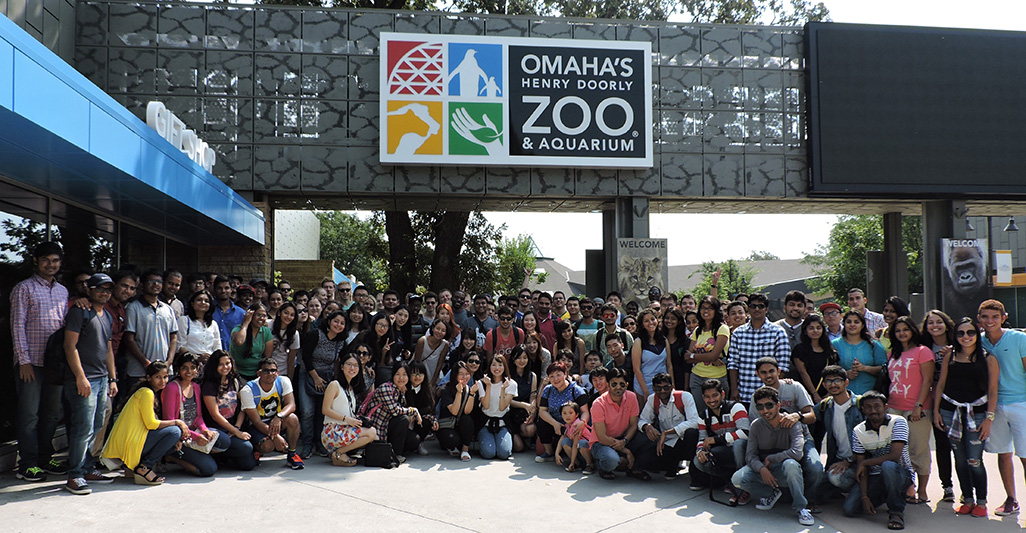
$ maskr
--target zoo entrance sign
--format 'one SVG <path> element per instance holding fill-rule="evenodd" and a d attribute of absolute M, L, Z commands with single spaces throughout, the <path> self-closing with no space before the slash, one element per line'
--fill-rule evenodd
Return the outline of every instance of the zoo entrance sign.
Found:
<path fill-rule="evenodd" d="M 652 166 L 651 44 L 647 42 L 604 41 L 431 35 L 381 32 L 380 161 L 385 164 L 417 164 L 647 168 Z"/>

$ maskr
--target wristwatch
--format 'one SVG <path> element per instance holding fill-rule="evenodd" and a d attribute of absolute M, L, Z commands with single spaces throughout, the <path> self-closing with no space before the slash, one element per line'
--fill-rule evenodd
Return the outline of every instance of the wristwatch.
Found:
<path fill-rule="evenodd" d="M 994 421 L 995 419 L 995 412 L 991 411 L 988 411 L 986 414 L 986 418 L 987 420 Z"/>
<path fill-rule="evenodd" d="M 108 377 L 108 381 L 107 379 L 108 384 L 113 384 L 117 382 L 117 378 L 115 377 Z"/>

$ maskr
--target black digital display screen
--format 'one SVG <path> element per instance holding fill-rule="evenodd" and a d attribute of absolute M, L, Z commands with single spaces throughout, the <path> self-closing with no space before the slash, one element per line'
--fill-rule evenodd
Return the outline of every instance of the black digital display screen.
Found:
<path fill-rule="evenodd" d="M 967 194 L 982 196 L 1026 195 L 1026 33 L 997 31 L 821 23 L 806 25 L 806 59 L 809 148 L 811 176 L 810 195 L 924 198 L 952 198 Z"/>

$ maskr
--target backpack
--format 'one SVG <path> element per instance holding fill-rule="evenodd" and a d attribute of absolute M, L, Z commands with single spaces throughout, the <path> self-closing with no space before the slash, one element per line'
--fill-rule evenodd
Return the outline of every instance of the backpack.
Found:
<path fill-rule="evenodd" d="M 493 334 L 491 352 L 494 354 L 497 345 L 498 331 L 499 328 L 495 328 L 491 331 Z M 520 338 L 518 332 L 519 328 L 514 326 L 511 327 L 514 338 L 515 344 L 520 344 Z"/>
<path fill-rule="evenodd" d="M 604 346 L 603 339 L 605 332 L 605 327 L 600 327 L 596 333 L 595 336 L 594 346 L 598 349 L 602 349 L 598 347 Z M 625 351 L 626 351 L 628 345 L 627 336 L 630 334 L 625 330 L 616 331 L 617 335 L 620 339 Z"/>
<path fill-rule="evenodd" d="M 64 346 L 66 327 L 62 326 L 48 337 L 44 349 L 43 359 L 44 383 L 51 385 L 63 385 L 68 379 L 73 379 L 73 375 L 67 362 L 67 356 Z M 96 311 L 91 308 L 87 310 L 87 317 L 82 324 L 87 323 L 97 316 Z"/>
<path fill-rule="evenodd" d="M 671 395 L 676 406 L 679 412 L 685 413 L 685 409 L 683 399 L 683 395 L 685 391 L 678 390 L 674 390 Z M 654 412 L 654 417 L 658 422 L 658 415 L 659 403 L 657 398 L 656 400 Z"/>
<path fill-rule="evenodd" d="M 260 388 L 258 378 L 248 382 L 247 385 L 250 389 L 253 395 L 255 402 L 258 406 L 262 395 L 262 391 Z M 283 403 L 284 397 L 281 381 L 281 376 L 275 378 L 275 387 L 279 396 Z M 279 413 L 281 407 L 279 405 Z"/>

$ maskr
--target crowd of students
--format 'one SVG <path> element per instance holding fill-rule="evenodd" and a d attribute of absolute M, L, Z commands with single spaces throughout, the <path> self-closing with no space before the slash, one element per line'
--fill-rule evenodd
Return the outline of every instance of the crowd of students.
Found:
<path fill-rule="evenodd" d="M 864 291 L 852 288 L 845 308 L 833 301 L 816 305 L 798 290 L 785 295 L 782 320 L 768 322 L 768 297 L 755 293 L 722 302 L 713 294 L 700 300 L 652 291 L 649 306 L 621 302 L 617 292 L 598 299 L 524 290 L 515 296 L 468 295 L 448 290 L 403 296 L 390 289 L 375 297 L 364 287 L 325 280 L 315 289 L 293 291 L 291 284 L 169 271 L 76 272 L 67 279 L 73 293 L 57 282 L 63 255 L 58 244 L 47 242 L 35 248 L 35 275 L 17 285 L 11 295 L 18 393 L 19 479 L 42 482 L 48 474 L 67 477 L 66 490 L 88 495 L 92 484 L 112 482 L 105 470 L 125 469 L 138 484 L 162 484 L 168 462 L 196 476 L 211 476 L 220 468 L 251 470 L 265 453 L 285 453 L 287 466 L 300 470 L 315 453 L 339 467 L 355 467 L 363 454 L 388 450 L 383 466 L 395 467 L 411 455 L 427 456 L 432 442 L 456 459 L 508 459 L 515 453 L 533 452 L 538 463 L 553 461 L 567 471 L 615 480 L 617 471 L 641 480 L 679 477 L 686 463 L 691 490 L 724 486 L 732 504 L 770 510 L 787 489 L 799 524 L 811 526 L 822 505 L 840 495 L 845 515 L 874 514 L 885 504 L 890 529 L 903 529 L 905 505 L 925 503 L 934 459 L 946 501 L 956 501 L 951 466 L 959 483 L 956 514 L 987 517 L 988 495 L 982 452 L 996 453 L 1006 497 L 994 514 L 1017 514 L 1012 453 L 1026 461 L 1026 333 L 1001 327 L 1008 316 L 1000 301 L 983 301 L 976 317 L 950 317 L 935 308 L 918 324 L 901 298 L 889 297 L 880 314 L 867 309 Z M 68 462 L 58 461 L 51 443 L 64 404 L 68 432 Z M 56 335 L 62 335 L 56 375 L 50 357 Z"/>

